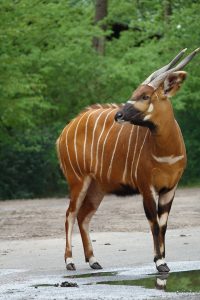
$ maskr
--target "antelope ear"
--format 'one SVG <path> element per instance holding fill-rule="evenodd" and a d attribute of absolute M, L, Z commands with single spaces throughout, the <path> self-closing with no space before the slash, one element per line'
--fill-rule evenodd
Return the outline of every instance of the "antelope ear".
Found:
<path fill-rule="evenodd" d="M 176 94 L 176 92 L 180 89 L 181 85 L 186 78 L 187 74 L 186 72 L 182 71 L 177 71 L 179 72 L 174 72 L 167 76 L 167 77 L 164 82 L 164 93 L 169 97 L 170 97 Z"/>

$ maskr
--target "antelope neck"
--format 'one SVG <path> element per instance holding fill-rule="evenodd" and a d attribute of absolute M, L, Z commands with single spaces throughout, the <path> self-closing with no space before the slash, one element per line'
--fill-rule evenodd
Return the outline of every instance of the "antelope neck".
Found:
<path fill-rule="evenodd" d="M 171 116 L 171 118 L 169 118 L 167 122 L 164 122 L 164 123 L 157 126 L 157 129 L 155 133 L 152 132 L 152 138 L 153 140 L 152 147 L 153 145 L 152 154 L 160 156 L 170 156 L 172 155 L 177 156 L 182 155 L 184 154 L 183 147 L 183 139 L 175 119 L 174 120 L 174 116 Z"/>

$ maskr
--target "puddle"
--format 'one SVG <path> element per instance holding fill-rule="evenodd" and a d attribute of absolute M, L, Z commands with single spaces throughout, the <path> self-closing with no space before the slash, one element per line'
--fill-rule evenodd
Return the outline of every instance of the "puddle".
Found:
<path fill-rule="evenodd" d="M 158 274 L 155 276 L 150 275 L 146 278 L 130 280 L 125 280 L 107 281 L 97 282 L 97 284 L 116 285 L 139 286 L 149 289 L 161 289 L 166 291 L 167 292 L 200 292 L 200 270 L 193 270 L 195 271 L 190 271 L 176 272 L 164 275 L 165 274 L 161 275 Z"/>
<path fill-rule="evenodd" d="M 41 287 L 78 287 L 77 283 L 70 282 L 64 281 L 66 282 L 62 282 L 60 285 L 59 283 L 53 284 L 37 284 L 32 287 L 38 288 Z"/>
<path fill-rule="evenodd" d="M 32 287 L 38 288 L 41 287 L 57 287 L 60 285 L 58 284 L 37 284 Z"/>
<path fill-rule="evenodd" d="M 97 272 L 95 273 L 80 274 L 76 275 L 62 276 L 65 278 L 86 278 L 95 277 L 99 277 L 114 276 L 118 274 L 118 272 Z"/>

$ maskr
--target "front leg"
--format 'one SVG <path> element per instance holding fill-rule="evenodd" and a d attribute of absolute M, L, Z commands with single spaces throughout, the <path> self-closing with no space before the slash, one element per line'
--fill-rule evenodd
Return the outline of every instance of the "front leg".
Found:
<path fill-rule="evenodd" d="M 176 187 L 170 190 L 167 190 L 160 192 L 158 202 L 158 214 L 160 229 L 159 244 L 160 242 L 160 251 L 163 258 L 165 258 L 165 236 L 167 228 L 167 224 L 168 218 L 171 208 L 175 193 Z"/>
<path fill-rule="evenodd" d="M 169 272 L 169 269 L 164 259 L 163 240 L 161 237 L 164 237 L 163 232 L 163 228 L 165 227 L 160 226 L 160 221 L 163 221 L 163 215 L 160 210 L 161 215 L 161 219 L 160 219 L 159 218 L 157 210 L 156 195 L 156 194 L 153 188 L 151 186 L 151 189 L 147 190 L 143 196 L 143 202 L 145 213 L 150 225 L 151 231 L 153 236 L 154 246 L 154 261 L 156 265 L 157 270 L 160 272 Z"/>

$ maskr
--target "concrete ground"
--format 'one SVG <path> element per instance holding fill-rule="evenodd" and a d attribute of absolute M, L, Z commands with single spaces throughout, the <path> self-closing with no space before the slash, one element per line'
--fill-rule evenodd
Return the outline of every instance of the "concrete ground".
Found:
<path fill-rule="evenodd" d="M 63 256 L 65 244 L 64 233 L 64 219 L 66 204 L 66 199 L 43 199 L 39 200 L 25 200 L 0 202 L 0 299 L 151 299 L 170 299 L 174 298 L 181 299 L 200 299 L 200 294 L 171 294 L 156 290 L 147 290 L 140 288 L 124 286 L 84 285 L 90 283 L 92 279 L 71 279 L 62 277 L 67 275 L 93 272 L 85 262 L 79 233 L 76 226 L 73 238 L 73 252 L 77 270 L 71 273 L 65 269 Z M 152 239 L 139 197 L 129 197 L 125 198 L 107 197 L 101 206 L 92 224 L 92 238 L 96 256 L 106 272 L 114 270 L 133 278 L 146 274 L 155 272 L 155 268 L 152 262 L 153 256 L 153 244 Z M 177 194 L 170 217 L 166 240 L 166 246 L 167 260 L 172 272 L 181 270 L 200 269 L 200 245 L 199 241 L 200 231 L 200 189 L 180 189 Z M 35 288 L 36 284 L 53 284 L 66 281 L 78 282 L 79 288 L 70 287 L 66 288 L 45 287 Z"/>

